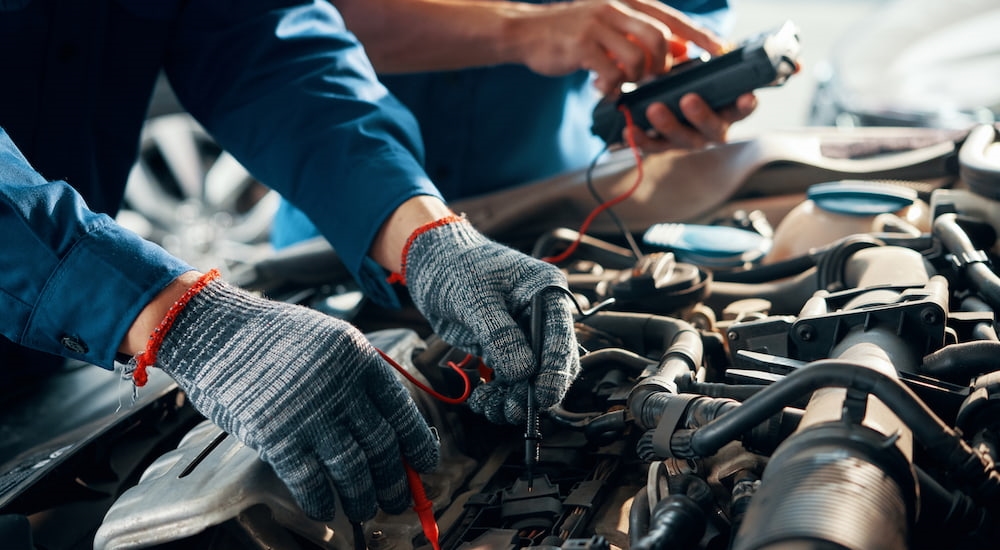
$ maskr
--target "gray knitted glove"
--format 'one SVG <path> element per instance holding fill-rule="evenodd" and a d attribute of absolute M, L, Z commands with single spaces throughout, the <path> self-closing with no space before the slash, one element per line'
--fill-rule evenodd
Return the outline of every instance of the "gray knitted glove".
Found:
<path fill-rule="evenodd" d="M 558 268 L 490 240 L 479 233 L 465 220 L 436 226 L 417 235 L 410 244 L 405 260 L 405 279 L 415 304 L 443 340 L 482 359 L 494 372 L 494 380 L 475 389 L 469 400 L 470 407 L 494 422 L 522 423 L 526 419 L 527 382 L 534 378 L 538 410 L 545 410 L 562 399 L 580 368 L 570 299 L 558 289 L 545 290 L 543 304 L 544 326 L 540 369 L 536 372 L 536 362 L 530 344 L 518 321 L 526 320 L 534 296 L 550 285 L 567 287 L 566 279 Z"/>
<path fill-rule="evenodd" d="M 307 308 L 262 299 L 215 279 L 189 300 L 163 338 L 155 363 L 185 390 L 194 406 L 212 421 L 254 449 L 273 467 L 305 512 L 314 519 L 332 520 L 338 493 L 348 518 L 357 522 L 374 517 L 377 504 L 392 514 L 405 510 L 411 501 L 402 458 L 421 473 L 435 469 L 439 458 L 436 440 L 397 376 L 364 336 L 351 325 Z"/>

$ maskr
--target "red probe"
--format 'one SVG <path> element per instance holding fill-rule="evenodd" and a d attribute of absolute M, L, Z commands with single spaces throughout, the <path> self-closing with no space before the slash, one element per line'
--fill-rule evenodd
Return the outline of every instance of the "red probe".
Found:
<path fill-rule="evenodd" d="M 433 504 L 431 500 L 426 497 L 424 487 L 419 475 L 409 464 L 404 461 L 404 465 L 411 493 L 414 503 L 413 509 L 417 514 L 419 519 L 425 536 L 429 541 L 434 550 L 440 550 L 438 538 L 439 536 L 439 530 L 433 512 Z"/>
<path fill-rule="evenodd" d="M 434 550 L 440 550 L 439 538 L 439 529 L 433 513 L 433 503 L 426 495 L 423 484 L 417 472 L 404 460 L 403 463 L 412 498 L 414 502 L 413 508 L 419 518 L 424 534 Z M 454 370 L 463 378 L 465 385 L 463 393 L 459 398 L 452 398 L 444 396 L 423 384 L 382 350 L 376 348 L 377 352 L 393 367 L 402 375 L 424 391 L 444 402 L 452 404 L 458 404 L 464 402 L 471 391 L 471 385 L 468 377 L 462 368 L 468 365 L 473 356 L 469 355 L 458 364 L 449 361 L 447 365 Z M 479 361 L 480 370 L 486 367 Z"/>

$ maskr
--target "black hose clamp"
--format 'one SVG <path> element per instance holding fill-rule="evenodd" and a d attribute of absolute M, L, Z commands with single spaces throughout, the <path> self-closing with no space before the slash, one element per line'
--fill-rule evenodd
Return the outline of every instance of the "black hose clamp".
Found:
<path fill-rule="evenodd" d="M 951 262 L 954 267 L 959 270 L 963 270 L 969 265 L 977 263 L 983 263 L 987 265 L 991 264 L 988 255 L 982 250 L 974 250 L 972 251 L 967 251 L 951 254 L 950 257 Z"/>
<path fill-rule="evenodd" d="M 660 458 L 687 458 L 685 457 L 675 457 L 671 450 L 671 438 L 691 402 L 702 397 L 696 394 L 676 394 L 671 395 L 657 424 L 652 439 L 653 450 Z"/>

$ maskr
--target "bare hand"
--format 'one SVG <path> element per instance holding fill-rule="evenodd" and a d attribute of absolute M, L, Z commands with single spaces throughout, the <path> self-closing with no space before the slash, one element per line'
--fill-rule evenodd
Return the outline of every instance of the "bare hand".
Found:
<path fill-rule="evenodd" d="M 683 96 L 680 101 L 680 108 L 689 124 L 683 124 L 663 103 L 654 103 L 647 108 L 646 116 L 652 127 L 648 133 L 637 128 L 625 130 L 625 138 L 627 143 L 629 132 L 639 148 L 646 152 L 656 152 L 671 149 L 698 149 L 714 143 L 724 143 L 731 124 L 745 118 L 751 114 L 757 105 L 756 97 L 751 93 L 741 95 L 733 104 L 718 111 L 714 111 L 696 94 L 690 93 Z"/>
<path fill-rule="evenodd" d="M 595 86 L 604 94 L 613 93 L 625 82 L 635 82 L 668 71 L 675 61 L 670 49 L 670 39 L 692 42 L 713 54 L 723 53 L 725 44 L 709 31 L 699 27 L 682 13 L 653 0 L 579 0 L 567 3 L 549 4 L 526 21 L 529 39 L 524 48 L 524 64 L 539 74 L 554 76 L 564 75 L 582 68 L 596 72 Z"/>

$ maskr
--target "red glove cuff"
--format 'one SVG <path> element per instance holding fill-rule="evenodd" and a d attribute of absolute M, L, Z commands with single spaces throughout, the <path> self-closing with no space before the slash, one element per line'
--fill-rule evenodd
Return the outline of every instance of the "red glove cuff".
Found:
<path fill-rule="evenodd" d="M 426 223 L 419 227 L 411 233 L 403 247 L 400 273 L 392 273 L 386 280 L 391 284 L 398 283 L 406 286 L 406 270 L 408 253 L 413 242 L 421 235 L 435 228 L 449 224 L 464 221 L 464 217 L 457 215 L 452 215 Z"/>
<path fill-rule="evenodd" d="M 155 364 L 159 349 L 166 334 L 172 326 L 177 316 L 194 296 L 204 289 L 207 284 L 220 276 L 219 270 L 213 269 L 203 275 L 171 306 L 161 322 L 150 335 L 144 350 L 135 356 L 135 368 L 132 374 L 134 385 L 138 387 L 144 386 L 148 380 L 147 368 Z"/>

